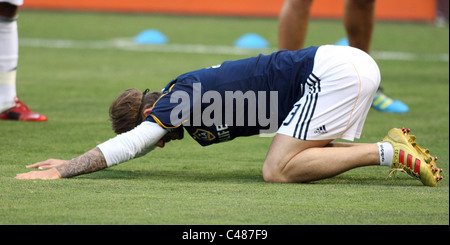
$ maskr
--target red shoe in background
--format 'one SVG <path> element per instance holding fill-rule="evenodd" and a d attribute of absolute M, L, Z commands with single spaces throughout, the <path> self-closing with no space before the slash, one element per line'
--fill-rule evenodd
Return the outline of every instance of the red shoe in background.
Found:
<path fill-rule="evenodd" d="M 0 120 L 11 120 L 30 121 L 47 121 L 47 117 L 41 114 L 32 111 L 22 102 L 17 98 L 16 99 L 15 106 L 5 111 L 0 114 Z"/>

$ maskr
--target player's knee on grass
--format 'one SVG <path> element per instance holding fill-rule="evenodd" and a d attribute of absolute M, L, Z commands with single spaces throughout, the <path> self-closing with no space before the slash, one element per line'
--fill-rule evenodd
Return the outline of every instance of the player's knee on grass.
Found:
<path fill-rule="evenodd" d="M 272 164 L 266 161 L 265 161 L 263 165 L 262 172 L 263 178 L 265 182 L 282 183 L 284 183 L 291 182 L 288 177 L 284 174 L 283 173 L 281 168 L 276 167 L 276 164 Z"/>

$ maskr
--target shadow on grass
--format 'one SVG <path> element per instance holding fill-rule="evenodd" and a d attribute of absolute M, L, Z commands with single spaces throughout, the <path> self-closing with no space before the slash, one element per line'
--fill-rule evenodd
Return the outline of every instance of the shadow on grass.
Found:
<path fill-rule="evenodd" d="M 262 175 L 260 172 L 245 170 L 235 170 L 211 172 L 202 171 L 176 170 L 127 170 L 107 169 L 102 171 L 78 177 L 78 178 L 95 179 L 136 179 L 160 180 L 165 182 L 169 181 L 188 182 L 220 182 L 243 183 L 264 183 Z M 334 177 L 318 181 L 314 181 L 300 184 L 313 185 L 351 185 L 384 186 L 422 186 L 420 181 L 404 176 L 400 177 L 388 178 L 385 176 L 359 176 L 348 174 L 343 174 Z M 283 184 L 281 183 L 267 183 L 270 184 Z M 289 183 L 292 184 L 299 184 L 297 183 Z"/>
<path fill-rule="evenodd" d="M 122 170 L 108 169 L 96 173 L 80 176 L 80 178 L 99 179 L 146 179 L 150 180 L 173 181 L 198 182 L 202 182 L 217 181 L 222 182 L 226 181 L 237 182 L 264 182 L 261 174 L 248 171 L 238 171 L 238 170 L 223 172 L 217 172 L 211 173 L 210 171 L 206 172 L 200 171 L 171 170 Z"/>

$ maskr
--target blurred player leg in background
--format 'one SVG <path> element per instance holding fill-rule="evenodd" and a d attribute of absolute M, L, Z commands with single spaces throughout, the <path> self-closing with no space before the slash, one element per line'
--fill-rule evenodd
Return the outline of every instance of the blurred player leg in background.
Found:
<path fill-rule="evenodd" d="M 375 0 L 346 0 L 344 4 L 343 20 L 350 46 L 358 48 L 369 54 L 370 48 L 371 40 L 374 27 L 375 17 L 374 13 L 375 9 Z"/>
<path fill-rule="evenodd" d="M 280 13 L 279 20 L 279 29 L 278 33 L 279 37 L 279 49 L 297 50 L 303 48 L 306 37 L 310 16 L 310 10 L 313 0 L 285 0 Z"/>
<path fill-rule="evenodd" d="M 279 20 L 279 49 L 297 50 L 303 48 L 304 43 L 308 27 L 310 16 L 310 9 L 314 0 L 285 0 L 280 13 Z M 375 0 L 346 0 L 344 5 L 343 20 L 349 41 L 349 45 L 361 49 L 369 54 L 372 34 L 373 33 L 375 18 L 374 12 L 375 8 Z M 405 113 L 409 111 L 408 106 L 400 101 L 392 99 L 385 95 L 380 88 L 377 92 L 371 107 L 381 112 L 400 113 Z"/>
<path fill-rule="evenodd" d="M 45 121 L 48 119 L 43 115 L 39 114 L 32 111 L 22 102 L 18 99 L 16 89 L 16 71 L 18 63 L 18 44 L 17 15 L 18 6 L 23 5 L 23 0 L 0 0 L 0 120 L 3 119 L 29 121 Z"/>

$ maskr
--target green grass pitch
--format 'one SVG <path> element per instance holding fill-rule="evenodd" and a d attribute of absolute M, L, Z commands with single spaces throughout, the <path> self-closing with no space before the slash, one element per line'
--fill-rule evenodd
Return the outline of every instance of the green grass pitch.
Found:
<path fill-rule="evenodd" d="M 32 46 L 26 40 L 69 40 L 81 42 L 106 42 L 112 40 L 131 38 L 144 29 L 157 29 L 168 36 L 170 44 L 218 46 L 232 46 L 234 41 L 245 33 L 257 33 L 268 40 L 273 50 L 277 48 L 277 20 L 273 18 L 227 18 L 63 12 L 21 11 L 18 23 L 21 40 L 17 87 L 19 96 L 30 108 L 47 116 L 49 122 L 39 123 L 0 121 L 0 225 L 126 224 L 165 225 L 343 225 L 449 225 L 449 73 L 448 61 L 449 43 L 449 28 L 420 23 L 399 23 L 377 22 L 371 48 L 381 70 L 383 88 L 390 96 L 402 100 L 411 107 L 408 114 L 386 114 L 370 110 L 362 136 L 357 142 L 375 142 L 381 140 L 391 127 L 409 127 L 417 137 L 417 142 L 431 150 L 431 154 L 438 156 L 438 166 L 444 169 L 444 178 L 436 189 L 425 187 L 418 181 L 402 174 L 393 179 L 387 179 L 388 169 L 381 167 L 368 167 L 351 170 L 333 178 L 305 184 L 272 184 L 263 182 L 260 170 L 272 138 L 254 136 L 203 148 L 187 136 L 185 140 L 173 142 L 143 157 L 106 170 L 74 178 L 48 181 L 14 180 L 15 174 L 29 171 L 25 165 L 51 158 L 70 159 L 79 155 L 114 136 L 108 118 L 109 105 L 116 95 L 127 88 L 159 90 L 172 79 L 184 72 L 217 64 L 223 61 L 257 55 L 257 51 L 249 54 L 197 53 L 129 50 L 110 47 L 70 47 Z M 306 45 L 317 45 L 333 43 L 345 35 L 341 21 L 312 20 L 310 26 Z M 403 59 L 375 56 L 383 51 L 412 54 L 412 58 Z"/>

